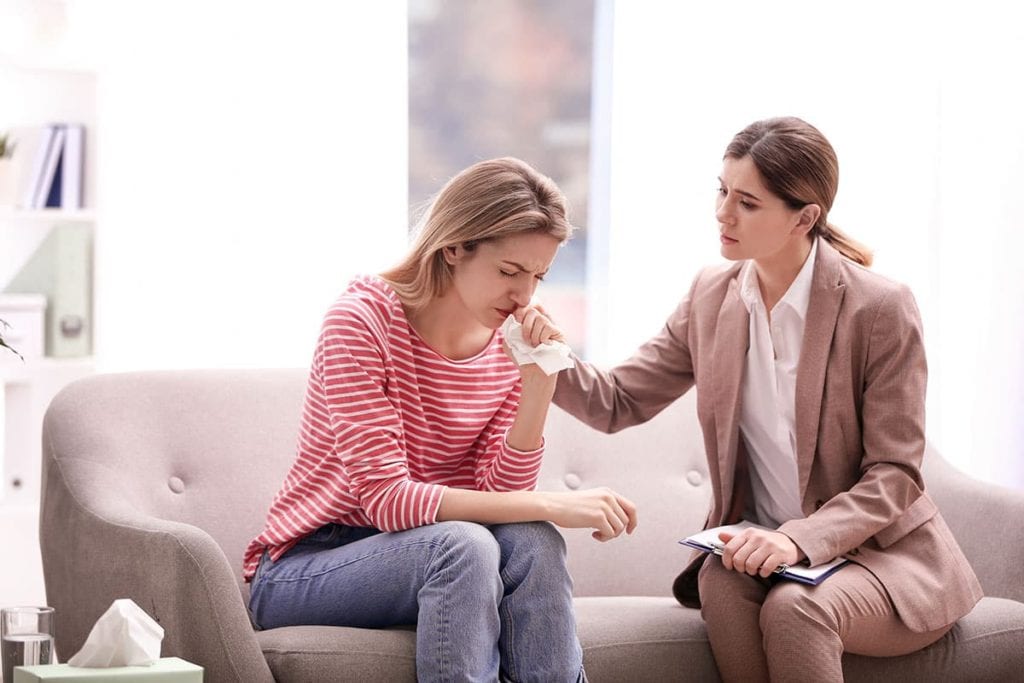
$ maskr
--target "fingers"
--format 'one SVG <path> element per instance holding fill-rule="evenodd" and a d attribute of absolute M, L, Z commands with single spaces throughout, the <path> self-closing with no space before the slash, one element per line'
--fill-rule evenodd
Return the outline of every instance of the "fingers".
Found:
<path fill-rule="evenodd" d="M 784 562 L 780 553 L 772 553 L 764 561 L 758 572 L 759 575 L 766 578 L 774 573 Z"/>
<path fill-rule="evenodd" d="M 779 566 L 787 561 L 785 549 L 775 537 L 782 535 L 771 532 L 745 531 L 735 535 L 720 533 L 720 537 L 725 544 L 723 548 L 722 561 L 725 568 L 754 576 L 758 575 L 766 577 L 772 574 Z"/>
<path fill-rule="evenodd" d="M 596 489 L 592 492 L 596 499 L 596 517 L 591 521 L 595 529 L 592 535 L 595 539 L 604 542 L 620 536 L 624 532 L 631 534 L 638 524 L 636 506 L 628 499 L 607 488 Z"/>
<path fill-rule="evenodd" d="M 636 505 L 628 499 L 620 495 L 616 494 L 621 508 L 626 515 L 626 533 L 631 535 L 638 525 L 638 515 Z"/>
<path fill-rule="evenodd" d="M 534 346 L 550 341 L 564 341 L 564 335 L 540 305 L 531 305 L 514 310 L 515 319 L 522 324 L 522 332 L 524 340 Z"/>

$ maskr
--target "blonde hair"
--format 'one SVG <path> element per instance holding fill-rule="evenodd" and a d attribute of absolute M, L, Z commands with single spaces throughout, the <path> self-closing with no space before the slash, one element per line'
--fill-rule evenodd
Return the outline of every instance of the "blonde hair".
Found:
<path fill-rule="evenodd" d="M 809 204 L 817 204 L 822 212 L 810 233 L 827 241 L 845 257 L 864 266 L 870 266 L 873 259 L 871 250 L 830 224 L 827 219 L 838 188 L 838 161 L 835 151 L 823 134 L 810 124 L 796 117 L 781 117 L 754 122 L 737 134 L 726 149 L 725 157 L 738 159 L 749 156 L 758 170 L 767 188 L 793 209 L 800 209 Z"/>
<path fill-rule="evenodd" d="M 570 237 L 573 229 L 568 220 L 565 197 L 553 181 L 519 159 L 506 157 L 475 163 L 449 180 L 436 196 L 417 227 L 415 239 L 406 257 L 397 265 L 381 274 L 408 307 L 416 309 L 446 292 L 452 277 L 451 268 L 442 254 L 445 248 L 460 245 L 470 252 L 480 243 L 528 232 L 547 234 L 562 242 Z"/>

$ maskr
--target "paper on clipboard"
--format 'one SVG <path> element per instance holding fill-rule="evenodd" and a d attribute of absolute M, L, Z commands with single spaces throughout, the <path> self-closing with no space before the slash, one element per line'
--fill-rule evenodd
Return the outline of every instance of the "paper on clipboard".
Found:
<path fill-rule="evenodd" d="M 720 555 L 722 545 L 718 535 L 722 532 L 736 534 L 748 528 L 755 528 L 771 530 L 746 521 L 740 523 L 707 529 L 679 541 L 683 545 L 705 552 Z M 839 557 L 831 561 L 814 567 L 799 565 L 785 567 L 782 571 L 776 572 L 780 577 L 811 585 L 817 585 L 848 562 L 845 558 Z"/>

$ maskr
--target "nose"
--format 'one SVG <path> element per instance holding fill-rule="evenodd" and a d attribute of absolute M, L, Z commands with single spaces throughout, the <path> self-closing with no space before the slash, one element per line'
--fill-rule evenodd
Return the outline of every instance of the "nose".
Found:
<path fill-rule="evenodd" d="M 728 224 L 732 222 L 733 214 L 730 203 L 726 200 L 720 199 L 717 202 L 715 213 L 716 220 L 721 224 Z"/>
<path fill-rule="evenodd" d="M 510 290 L 509 295 L 513 302 L 518 307 L 523 307 L 529 304 L 536 286 L 536 281 L 531 277 L 528 282 L 524 277 L 522 283 L 518 282 L 514 283 Z"/>

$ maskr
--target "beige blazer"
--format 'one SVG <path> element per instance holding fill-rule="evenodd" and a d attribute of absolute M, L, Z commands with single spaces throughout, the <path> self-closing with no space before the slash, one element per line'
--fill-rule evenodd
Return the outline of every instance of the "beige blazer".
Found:
<path fill-rule="evenodd" d="M 920 632 L 940 629 L 967 613 L 982 596 L 981 585 L 927 492 L 919 470 L 925 446 L 924 414 L 927 371 L 919 313 L 910 290 L 844 258 L 824 240 L 819 241 L 796 384 L 797 460 L 804 518 L 788 521 L 780 527 L 807 555 L 812 567 L 842 555 L 870 570 L 887 589 L 901 619 L 912 630 Z M 713 490 L 707 527 L 737 522 L 749 492 L 745 454 L 738 426 L 742 376 L 748 344 L 749 315 L 739 295 L 739 262 L 703 269 L 661 332 L 638 349 L 629 360 L 607 372 L 583 362 L 561 373 L 553 402 L 596 429 L 610 433 L 646 421 L 694 386 Z M 699 606 L 696 576 L 705 555 L 698 553 L 675 582 L 674 593 L 684 605 Z"/>

